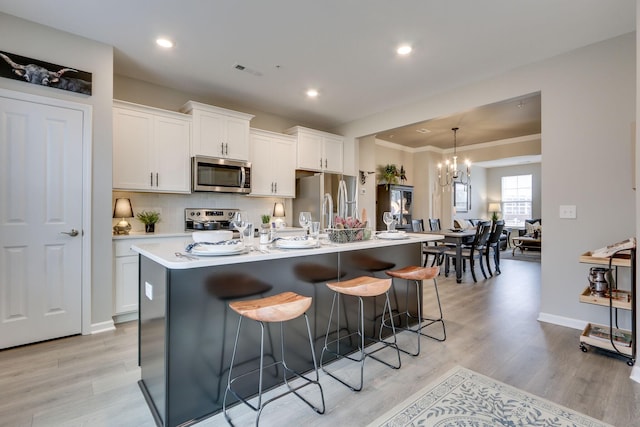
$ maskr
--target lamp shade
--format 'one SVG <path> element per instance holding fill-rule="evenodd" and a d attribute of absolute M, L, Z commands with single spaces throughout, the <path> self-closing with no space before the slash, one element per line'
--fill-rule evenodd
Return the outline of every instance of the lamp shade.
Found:
<path fill-rule="evenodd" d="M 275 218 L 280 218 L 285 217 L 285 209 L 283 203 L 279 202 L 278 202 L 274 204 L 273 215 L 271 215 Z"/>
<path fill-rule="evenodd" d="M 130 218 L 134 217 L 134 216 L 131 204 L 130 199 L 126 198 L 118 198 L 115 202 L 114 212 L 113 213 L 113 218 Z"/>
<path fill-rule="evenodd" d="M 492 202 L 494 203 L 489 203 L 488 210 L 490 212 L 501 212 L 501 204 L 497 202 Z"/>

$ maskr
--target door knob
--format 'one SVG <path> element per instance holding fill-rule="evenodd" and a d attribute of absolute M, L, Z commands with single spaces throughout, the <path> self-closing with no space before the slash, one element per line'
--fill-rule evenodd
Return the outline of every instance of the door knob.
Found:
<path fill-rule="evenodd" d="M 71 231 L 65 232 L 59 232 L 62 234 L 66 234 L 72 237 L 74 237 L 78 235 L 79 234 L 78 230 L 74 229 L 71 229 Z"/>

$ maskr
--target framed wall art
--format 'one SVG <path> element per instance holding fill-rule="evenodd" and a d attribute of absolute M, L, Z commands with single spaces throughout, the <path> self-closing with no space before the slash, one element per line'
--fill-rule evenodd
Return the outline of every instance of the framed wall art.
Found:
<path fill-rule="evenodd" d="M 454 182 L 454 205 L 456 213 L 464 212 L 468 212 L 470 208 L 469 203 L 469 189 L 467 185 L 459 182 Z"/>
<path fill-rule="evenodd" d="M 50 87 L 58 89 L 70 91 L 87 95 L 91 95 L 92 91 L 92 75 L 91 73 L 60 65 L 50 63 L 22 56 L 8 52 L 0 51 L 0 77 L 23 81 L 27 83 Z"/>

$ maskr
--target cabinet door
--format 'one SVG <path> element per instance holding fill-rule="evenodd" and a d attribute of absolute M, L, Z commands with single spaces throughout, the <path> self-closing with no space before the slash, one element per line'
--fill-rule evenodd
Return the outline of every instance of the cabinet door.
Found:
<path fill-rule="evenodd" d="M 114 124 L 113 129 L 113 188 L 120 189 L 146 190 L 151 189 L 152 157 L 151 146 L 153 135 L 154 117 L 150 114 L 127 109 L 113 108 L 113 115 Z"/>
<path fill-rule="evenodd" d="M 114 315 L 137 311 L 138 307 L 138 256 L 115 257 L 115 274 Z"/>
<path fill-rule="evenodd" d="M 217 114 L 204 111 L 194 111 L 193 116 L 193 139 L 192 156 L 199 156 L 220 157 L 224 157 L 224 141 L 226 137 L 226 119 L 224 115 Z"/>
<path fill-rule="evenodd" d="M 273 179 L 276 185 L 275 190 L 275 194 L 280 197 L 295 197 L 295 141 L 283 138 L 274 138 L 271 142 L 271 163 Z"/>
<path fill-rule="evenodd" d="M 190 162 L 189 155 L 190 125 L 189 121 L 175 118 L 157 116 L 155 122 L 155 130 L 154 145 L 156 161 L 155 170 L 155 190 L 160 191 L 190 193 Z"/>
<path fill-rule="evenodd" d="M 297 150 L 297 168 L 302 169 L 316 171 L 322 171 L 324 166 L 323 153 L 323 140 L 322 136 L 308 133 L 298 133 Z"/>
<path fill-rule="evenodd" d="M 265 136 L 251 133 L 251 152 L 250 159 L 252 164 L 251 169 L 252 180 L 251 187 L 251 195 L 264 196 L 272 196 L 273 187 L 273 183 L 271 159 L 271 139 Z"/>
<path fill-rule="evenodd" d="M 226 136 L 224 137 L 225 147 L 224 157 L 232 159 L 247 161 L 249 158 L 249 121 L 230 117 L 225 119 L 226 127 Z"/>
<path fill-rule="evenodd" d="M 342 173 L 343 169 L 343 141 L 341 138 L 323 137 L 324 147 L 324 158 L 323 162 L 324 170 L 328 172 Z"/>

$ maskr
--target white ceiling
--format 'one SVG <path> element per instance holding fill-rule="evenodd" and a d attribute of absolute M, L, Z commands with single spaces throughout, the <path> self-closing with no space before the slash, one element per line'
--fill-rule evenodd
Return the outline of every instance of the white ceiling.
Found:
<path fill-rule="evenodd" d="M 0 11 L 115 46 L 114 73 L 239 105 L 243 105 L 326 129 L 396 107 L 419 101 L 439 92 L 635 30 L 635 0 L 267 0 L 212 0 L 206 1 L 140 0 L 83 0 L 0 0 Z M 177 43 L 172 52 L 155 47 L 154 41 L 159 36 L 167 36 Z M 415 51 L 408 57 L 397 57 L 394 49 L 401 43 L 410 43 Z M 320 96 L 313 100 L 305 98 L 305 90 L 310 87 L 318 88 Z M 234 64 L 241 64 L 261 74 L 236 71 Z"/>

